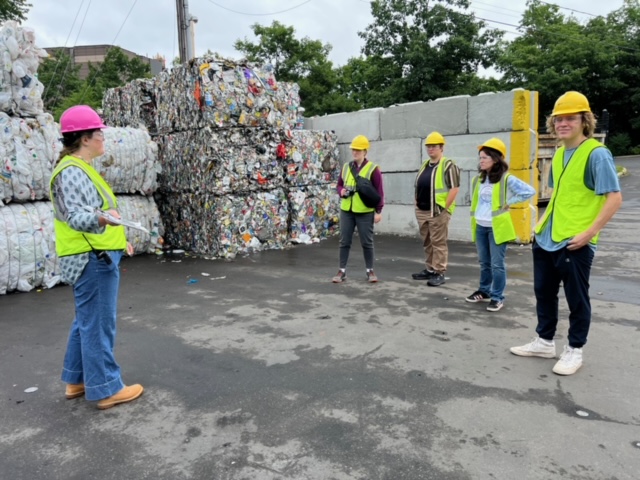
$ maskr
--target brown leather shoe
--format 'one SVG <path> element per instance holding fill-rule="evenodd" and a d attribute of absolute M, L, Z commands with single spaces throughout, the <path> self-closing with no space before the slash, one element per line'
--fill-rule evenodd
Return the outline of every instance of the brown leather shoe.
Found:
<path fill-rule="evenodd" d="M 121 390 L 117 393 L 107 398 L 100 400 L 97 405 L 98 409 L 104 410 L 110 408 L 114 406 L 122 403 L 126 403 L 134 400 L 141 396 L 144 390 L 142 386 L 138 384 L 134 384 L 136 385 L 126 386 Z"/>
<path fill-rule="evenodd" d="M 66 386 L 65 393 L 66 399 L 72 399 L 80 397 L 85 394 L 85 387 L 83 383 L 78 384 L 67 384 Z"/>

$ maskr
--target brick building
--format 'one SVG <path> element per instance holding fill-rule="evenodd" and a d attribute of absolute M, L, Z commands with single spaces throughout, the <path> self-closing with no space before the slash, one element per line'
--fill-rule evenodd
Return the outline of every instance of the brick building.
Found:
<path fill-rule="evenodd" d="M 82 80 L 89 76 L 89 63 L 95 65 L 103 61 L 109 49 L 114 47 L 111 45 L 89 45 L 87 46 L 63 47 L 56 47 L 44 48 L 51 56 L 56 51 L 61 49 L 72 58 L 74 65 L 80 65 L 79 76 Z M 156 59 L 140 55 L 120 47 L 119 47 L 125 55 L 131 58 L 137 57 L 143 62 L 149 64 L 151 73 L 154 76 L 160 72 L 164 67 L 163 62 Z"/>

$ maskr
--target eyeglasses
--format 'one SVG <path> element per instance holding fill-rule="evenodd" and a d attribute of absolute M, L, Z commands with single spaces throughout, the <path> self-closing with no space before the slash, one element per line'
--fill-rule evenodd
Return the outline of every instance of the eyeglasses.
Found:
<path fill-rule="evenodd" d="M 99 130 L 92 132 L 92 138 L 95 137 L 102 139 L 106 138 L 105 137 L 104 132 L 100 130 Z"/>
<path fill-rule="evenodd" d="M 577 121 L 579 121 L 583 118 L 581 116 L 577 116 L 573 115 L 575 116 L 562 116 L 554 117 L 553 119 L 553 123 L 556 124 L 560 124 L 564 122 L 569 123 L 573 123 Z"/>
<path fill-rule="evenodd" d="M 488 156 L 479 156 L 479 160 L 493 160 L 492 157 Z"/>
<path fill-rule="evenodd" d="M 432 144 L 430 145 L 426 145 L 427 150 L 428 149 L 438 148 L 441 146 L 437 144 Z"/>

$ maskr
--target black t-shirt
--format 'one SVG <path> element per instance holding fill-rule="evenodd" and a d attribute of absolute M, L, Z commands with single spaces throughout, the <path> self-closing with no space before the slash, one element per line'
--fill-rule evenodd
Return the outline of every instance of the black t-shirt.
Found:
<path fill-rule="evenodd" d="M 429 163 L 424 169 L 417 181 L 416 190 L 416 195 L 417 207 L 421 210 L 427 211 L 431 210 L 431 194 L 432 178 L 433 170 L 439 165 Z"/>

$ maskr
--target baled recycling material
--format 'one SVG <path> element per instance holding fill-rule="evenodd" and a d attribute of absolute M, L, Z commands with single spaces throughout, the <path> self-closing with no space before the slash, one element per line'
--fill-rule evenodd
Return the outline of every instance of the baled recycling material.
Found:
<path fill-rule="evenodd" d="M 269 191 L 253 192 L 242 195 L 233 195 L 218 196 L 207 192 L 195 193 L 171 193 L 164 195 L 158 203 L 166 230 L 165 239 L 166 243 L 212 258 L 234 258 L 237 254 L 284 247 L 287 239 L 289 212 L 287 198 L 282 188 Z"/>
<path fill-rule="evenodd" d="M 157 157 L 157 144 L 152 141 L 147 131 L 143 129 L 126 127 L 128 128 L 107 128 L 103 130 L 104 136 L 105 154 L 92 160 L 92 165 L 107 182 L 115 193 L 140 193 L 147 196 L 157 190 L 157 176 L 160 171 L 160 167 Z"/>
<path fill-rule="evenodd" d="M 47 201 L 41 201 L 21 204 L 11 204 L 0 208 L 0 294 L 15 291 L 25 292 L 42 287 L 51 288 L 60 282 L 59 262 L 55 250 L 55 237 L 53 229 L 53 212 L 51 203 Z M 149 230 L 149 234 L 125 226 L 127 240 L 134 246 L 134 254 L 153 253 L 160 247 L 159 240 L 163 234 L 163 228 L 157 207 L 152 198 L 141 196 L 118 196 L 119 208 L 122 218 L 139 222 Z"/>
<path fill-rule="evenodd" d="M 339 153 L 337 146 L 337 138 L 335 134 L 325 131 L 294 130 L 290 132 L 290 141 L 286 143 L 287 149 L 285 178 L 288 185 L 293 186 L 302 186 L 326 184 L 337 182 L 340 172 L 338 159 Z"/>
<path fill-rule="evenodd" d="M 11 117 L 4 113 L 0 112 L 0 157 L 2 161 L 0 168 L 0 206 L 11 201 L 29 201 L 45 199 L 49 197 L 49 182 L 53 166 L 58 158 L 61 148 L 59 128 L 50 114 L 40 114 L 33 118 L 27 118 Z"/>
<path fill-rule="evenodd" d="M 218 195 L 255 190 L 267 190 L 283 186 L 282 162 L 276 158 L 276 151 L 281 142 L 280 136 L 276 130 L 268 129 L 215 129 L 207 128 L 159 137 L 157 141 L 160 145 L 160 160 L 162 167 L 160 182 L 164 188 L 174 191 L 191 191 L 195 190 L 211 192 Z"/>
<path fill-rule="evenodd" d="M 246 62 L 236 62 L 225 59 L 204 57 L 193 60 L 188 66 L 176 66 L 169 72 L 163 72 L 152 79 L 136 80 L 124 86 L 109 90 L 103 99 L 104 122 L 114 126 L 133 126 L 144 125 L 152 135 L 166 134 L 197 129 L 207 126 L 220 128 L 237 127 L 266 127 L 289 129 L 295 128 L 300 104 L 299 89 L 296 83 L 276 82 L 271 66 L 259 67 Z"/>
<path fill-rule="evenodd" d="M 338 233 L 339 227 L 339 219 L 340 199 L 335 190 L 336 183 L 328 185 L 312 185 L 289 190 L 290 221 L 289 230 L 289 240 L 295 243 L 308 243 L 332 236 Z"/>
<path fill-rule="evenodd" d="M 31 28 L 21 27 L 14 21 L 7 21 L 0 26 L 0 111 L 25 117 L 38 115 L 44 113 L 42 97 L 44 87 L 37 77 L 37 71 L 40 59 L 48 57 L 47 51 L 36 46 L 35 41 L 35 33 Z"/>
<path fill-rule="evenodd" d="M 0 295 L 16 290 L 24 292 L 43 286 L 50 288 L 60 282 L 57 255 L 56 257 L 53 230 L 53 215 L 51 202 L 32 202 L 23 204 L 11 204 L 0 208 Z"/>
<path fill-rule="evenodd" d="M 339 174 L 336 136 L 328 132 L 299 131 L 253 128 L 215 129 L 207 128 L 199 131 L 182 132 L 159 137 L 159 157 L 162 168 L 158 203 L 167 232 L 166 237 L 167 243 L 205 256 L 231 258 L 238 254 L 267 249 L 282 248 L 290 241 L 305 243 L 329 236 L 336 232 L 339 204 L 335 189 L 335 182 Z"/>
<path fill-rule="evenodd" d="M 156 198 L 165 224 L 167 244 L 210 257 L 232 257 L 238 254 L 269 248 L 281 248 L 291 241 L 307 243 L 336 233 L 339 200 L 334 192 L 339 172 L 336 134 L 299 130 L 301 111 L 298 85 L 276 81 L 272 66 L 259 67 L 246 62 L 204 57 L 162 73 L 152 79 L 136 80 L 124 86 L 107 91 L 103 100 L 104 119 L 107 124 L 122 127 L 143 125 L 159 145 L 158 159 L 162 169 Z"/>

